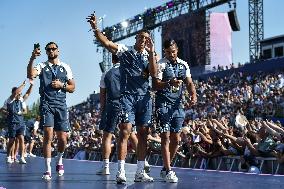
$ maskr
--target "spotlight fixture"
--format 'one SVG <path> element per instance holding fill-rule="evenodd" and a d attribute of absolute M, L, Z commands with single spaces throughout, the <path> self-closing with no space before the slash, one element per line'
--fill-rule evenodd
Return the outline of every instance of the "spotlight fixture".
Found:
<path fill-rule="evenodd" d="M 127 21 L 123 21 L 122 23 L 121 21 L 121 26 L 124 28 L 128 27 L 128 22 Z"/>

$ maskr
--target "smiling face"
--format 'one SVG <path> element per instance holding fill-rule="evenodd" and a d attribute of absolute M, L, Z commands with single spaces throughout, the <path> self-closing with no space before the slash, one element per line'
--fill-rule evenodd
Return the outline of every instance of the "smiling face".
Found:
<path fill-rule="evenodd" d="M 171 39 L 165 41 L 163 47 L 164 47 L 163 51 L 164 50 L 165 57 L 172 62 L 176 62 L 178 54 L 178 49 L 177 45 L 175 41 Z"/>
<path fill-rule="evenodd" d="M 176 62 L 178 53 L 178 49 L 176 45 L 177 44 L 174 44 L 170 46 L 169 47 L 164 49 L 165 57 L 169 60 L 173 62 Z"/>
<path fill-rule="evenodd" d="M 148 41 L 150 37 L 150 34 L 146 31 L 142 31 L 136 35 L 136 39 L 135 48 L 137 51 L 142 52 L 146 46 Z"/>

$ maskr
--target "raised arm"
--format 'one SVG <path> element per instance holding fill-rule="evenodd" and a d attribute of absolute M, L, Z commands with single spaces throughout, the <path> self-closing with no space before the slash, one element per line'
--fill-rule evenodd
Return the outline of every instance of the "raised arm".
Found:
<path fill-rule="evenodd" d="M 265 123 L 271 128 L 276 131 L 281 133 L 284 134 L 284 129 L 283 129 L 275 124 L 267 121 Z"/>
<path fill-rule="evenodd" d="M 204 134 L 199 131 L 198 132 L 197 130 L 195 134 L 200 136 L 203 141 L 209 144 L 213 144 L 213 141 L 212 140 L 207 138 Z"/>
<path fill-rule="evenodd" d="M 103 46 L 107 49 L 112 53 L 116 54 L 116 53 L 118 49 L 118 45 L 109 40 L 99 29 L 97 25 L 97 19 L 95 15 L 95 13 L 94 13 L 87 17 L 87 21 L 89 22 L 91 26 L 93 31 L 96 38 L 101 44 Z"/>
<path fill-rule="evenodd" d="M 33 66 L 34 61 L 37 57 L 41 55 L 41 52 L 39 46 L 37 49 L 36 47 L 33 51 L 27 67 L 27 78 L 32 79 L 38 76 L 38 72 Z"/>
<path fill-rule="evenodd" d="M 266 131 L 270 134 L 277 137 L 279 139 L 281 139 L 282 138 L 280 133 L 275 131 L 275 130 L 268 125 L 268 122 L 263 121 L 263 127 L 265 127 Z"/>
<path fill-rule="evenodd" d="M 30 85 L 27 91 L 23 97 L 23 98 L 25 102 L 30 95 L 32 91 L 33 85 L 33 83 L 34 85 L 33 80 L 30 79 L 30 81 L 29 79 Z"/>
<path fill-rule="evenodd" d="M 217 126 L 223 130 L 223 131 L 227 129 L 224 125 L 217 120 L 216 119 L 212 119 L 212 122 L 216 124 Z"/>
<path fill-rule="evenodd" d="M 250 140 L 251 139 L 249 139 L 246 137 L 244 137 L 244 141 L 247 146 L 252 154 L 256 156 L 260 155 L 259 154 L 258 150 L 253 146 Z"/>

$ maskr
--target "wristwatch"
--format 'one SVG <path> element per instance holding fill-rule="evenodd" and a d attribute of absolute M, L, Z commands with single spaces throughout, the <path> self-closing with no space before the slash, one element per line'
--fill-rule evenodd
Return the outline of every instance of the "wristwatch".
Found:
<path fill-rule="evenodd" d="M 62 89 L 66 90 L 67 84 L 68 83 L 64 83 L 62 87 Z"/>

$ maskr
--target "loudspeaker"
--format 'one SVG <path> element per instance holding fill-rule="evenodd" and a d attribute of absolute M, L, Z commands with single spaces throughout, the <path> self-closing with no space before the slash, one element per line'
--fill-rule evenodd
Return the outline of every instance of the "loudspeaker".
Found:
<path fill-rule="evenodd" d="M 237 14 L 235 10 L 231 10 L 233 11 L 229 11 L 228 14 L 227 12 L 230 24 L 231 27 L 233 31 L 240 31 L 239 20 L 238 22 Z"/>

